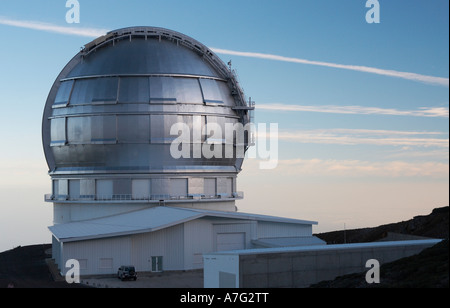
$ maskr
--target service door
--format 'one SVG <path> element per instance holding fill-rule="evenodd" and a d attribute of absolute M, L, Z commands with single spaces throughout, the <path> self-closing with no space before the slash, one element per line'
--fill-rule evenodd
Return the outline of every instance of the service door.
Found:
<path fill-rule="evenodd" d="M 241 233 L 221 233 L 217 234 L 217 242 L 216 240 L 217 247 L 217 251 L 225 251 L 232 250 L 245 249 L 245 233 L 243 232 Z"/>

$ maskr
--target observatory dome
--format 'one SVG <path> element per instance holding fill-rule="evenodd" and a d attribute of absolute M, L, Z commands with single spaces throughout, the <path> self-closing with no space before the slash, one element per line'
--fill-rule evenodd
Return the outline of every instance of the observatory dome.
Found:
<path fill-rule="evenodd" d="M 170 133 L 173 123 L 183 123 L 191 129 L 200 128 L 204 132 L 207 123 L 215 123 L 222 128 L 222 136 L 215 140 L 225 144 L 225 123 L 248 123 L 250 109 L 233 72 L 207 47 L 186 35 L 166 29 L 150 27 L 135 27 L 112 31 L 88 44 L 66 65 L 52 86 L 44 110 L 42 129 L 44 151 L 54 185 L 52 199 L 75 200 L 81 198 L 94 198 L 98 201 L 100 195 L 138 197 L 155 199 L 193 196 L 220 195 L 220 183 L 225 183 L 225 179 L 231 179 L 222 190 L 230 197 L 235 197 L 235 185 L 234 180 L 242 165 L 243 158 L 211 157 L 172 157 L 170 150 L 171 145 L 178 136 Z M 196 141 L 190 138 L 190 154 Z M 209 137 L 205 133 L 201 138 L 202 143 Z M 215 184 L 209 186 L 205 183 L 213 179 Z M 141 191 L 138 196 L 133 191 Z M 85 188 L 93 185 L 97 188 Z"/>

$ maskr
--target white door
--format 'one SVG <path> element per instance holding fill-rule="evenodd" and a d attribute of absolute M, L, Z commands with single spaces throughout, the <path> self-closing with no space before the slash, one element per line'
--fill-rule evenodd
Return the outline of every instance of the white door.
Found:
<path fill-rule="evenodd" d="M 217 234 L 217 251 L 225 251 L 232 250 L 245 249 L 245 233 L 243 232 L 241 233 L 221 233 Z"/>

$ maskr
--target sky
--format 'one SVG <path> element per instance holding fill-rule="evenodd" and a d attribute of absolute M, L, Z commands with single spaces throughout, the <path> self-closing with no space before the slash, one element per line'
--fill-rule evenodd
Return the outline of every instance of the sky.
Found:
<path fill-rule="evenodd" d="M 250 158 L 245 161 L 237 182 L 238 190 L 244 192 L 244 199 L 237 202 L 239 211 L 317 221 L 314 233 L 374 226 L 410 219 L 415 216 L 428 214 L 436 207 L 449 205 L 449 1 L 378 0 L 378 7 L 366 7 L 366 0 L 234 0 L 224 1 L 208 0 L 126 0 L 79 0 L 80 23 L 68 23 L 66 0 L 0 0 L 0 36 L 2 40 L 0 51 L 0 135 L 2 142 L 0 157 L 0 251 L 20 246 L 52 242 L 47 226 L 52 225 L 52 204 L 44 202 L 44 194 L 51 192 L 51 184 L 42 148 L 41 133 L 42 115 L 47 96 L 58 74 L 83 45 L 110 30 L 133 26 L 156 26 L 178 31 L 194 38 L 210 48 L 226 63 L 231 60 L 246 95 L 256 102 L 255 123 L 278 123 L 278 163 L 275 169 L 260 170 L 261 158 Z M 379 23 L 367 23 L 367 12 L 379 14 Z"/>

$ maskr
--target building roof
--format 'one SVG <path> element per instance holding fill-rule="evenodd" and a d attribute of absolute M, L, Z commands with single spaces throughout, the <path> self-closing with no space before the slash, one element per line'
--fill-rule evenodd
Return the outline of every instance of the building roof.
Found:
<path fill-rule="evenodd" d="M 301 246 L 320 245 L 324 245 L 327 243 L 320 239 L 315 236 L 305 236 L 301 237 L 288 237 L 266 238 L 256 240 L 252 240 L 252 244 L 264 248 L 288 247 Z"/>
<path fill-rule="evenodd" d="M 219 255 L 246 255 L 269 254 L 299 252 L 332 251 L 333 253 L 341 250 L 362 249 L 385 248 L 389 249 L 393 247 L 404 246 L 404 247 L 420 245 L 434 245 L 442 241 L 442 239 L 428 239 L 424 240 L 414 240 L 396 241 L 376 242 L 341 244 L 306 245 L 296 246 L 263 248 L 248 249 L 213 252 L 205 254 L 207 257 L 211 257 Z"/>
<path fill-rule="evenodd" d="M 76 241 L 101 238 L 151 232 L 169 227 L 203 217 L 212 217 L 236 219 L 259 221 L 312 225 L 318 222 L 262 215 L 236 212 L 211 211 L 205 210 L 158 206 L 146 209 L 100 218 L 50 226 L 49 229 L 52 233 L 59 241 L 64 242 Z"/>

